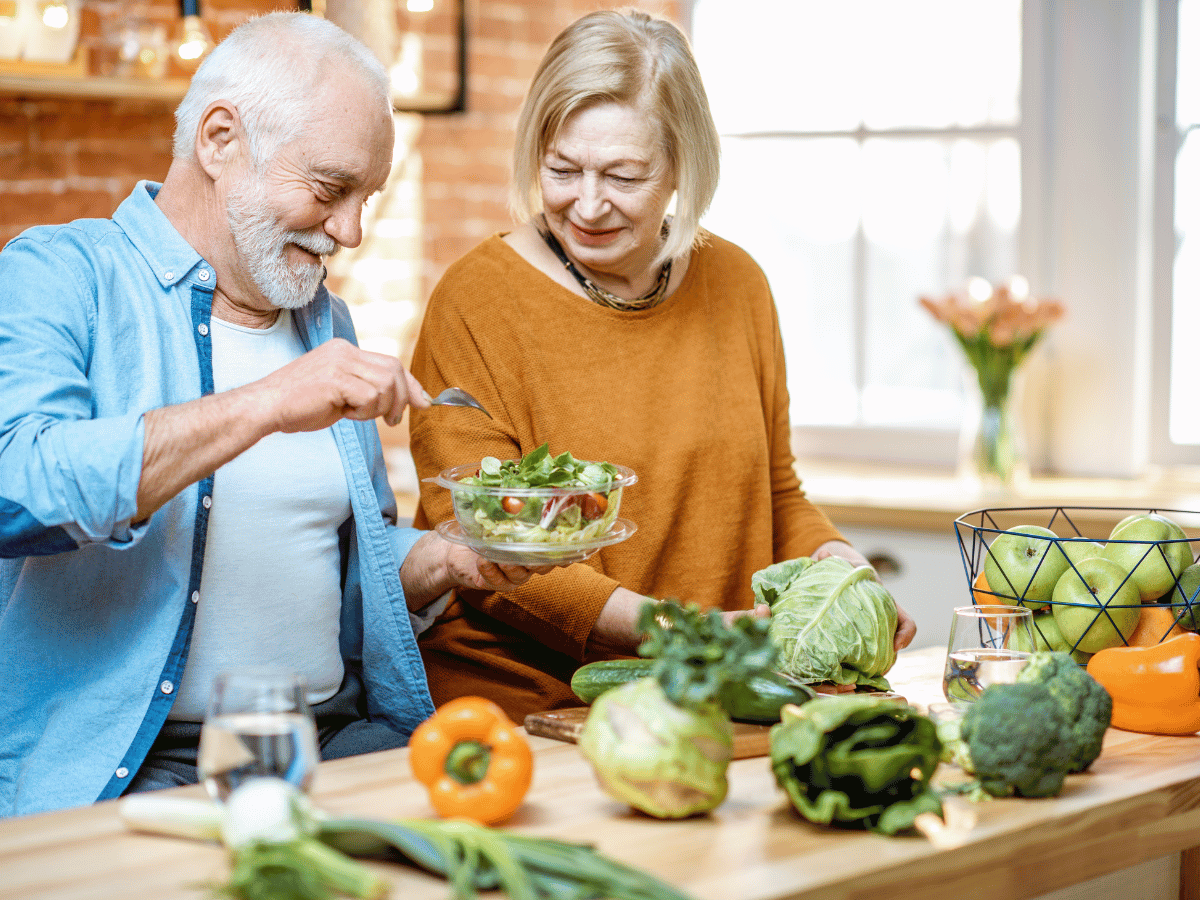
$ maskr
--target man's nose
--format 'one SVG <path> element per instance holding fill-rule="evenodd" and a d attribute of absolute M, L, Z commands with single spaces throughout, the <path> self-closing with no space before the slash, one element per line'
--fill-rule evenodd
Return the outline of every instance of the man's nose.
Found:
<path fill-rule="evenodd" d="M 325 220 L 324 227 L 325 232 L 342 246 L 348 248 L 355 248 L 361 243 L 362 237 L 361 215 L 362 211 L 360 205 L 350 202 L 339 203 L 332 214 Z"/>

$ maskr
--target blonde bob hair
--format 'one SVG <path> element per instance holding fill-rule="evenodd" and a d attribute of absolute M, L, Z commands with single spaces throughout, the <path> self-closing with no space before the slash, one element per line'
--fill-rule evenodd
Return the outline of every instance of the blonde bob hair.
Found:
<path fill-rule="evenodd" d="M 657 262 L 682 255 L 700 240 L 699 220 L 713 199 L 719 176 L 719 139 L 696 62 L 684 35 L 672 24 L 637 11 L 623 12 L 607 10 L 585 15 L 556 37 L 540 64 L 520 112 L 516 128 L 510 210 L 518 221 L 529 222 L 541 213 L 543 205 L 539 174 L 544 155 L 570 116 L 593 105 L 612 101 L 644 110 L 656 124 L 675 178 L 675 212 L 670 232 Z"/>

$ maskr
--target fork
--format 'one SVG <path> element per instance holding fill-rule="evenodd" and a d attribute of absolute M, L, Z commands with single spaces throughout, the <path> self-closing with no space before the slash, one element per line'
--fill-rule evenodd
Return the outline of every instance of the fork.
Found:
<path fill-rule="evenodd" d="M 490 418 L 492 418 L 490 414 L 474 397 L 457 387 L 451 387 L 444 390 L 436 397 L 431 397 L 428 392 L 423 391 L 424 398 L 433 405 L 441 405 L 471 407 L 478 409 Z"/>

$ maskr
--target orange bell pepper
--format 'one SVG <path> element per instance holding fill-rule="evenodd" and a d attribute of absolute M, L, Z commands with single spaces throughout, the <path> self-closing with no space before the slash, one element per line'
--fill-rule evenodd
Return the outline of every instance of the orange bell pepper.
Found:
<path fill-rule="evenodd" d="M 481 697 L 461 697 L 446 703 L 415 729 L 409 741 L 410 763 L 414 776 L 428 788 L 431 805 L 439 816 L 465 818 L 486 825 L 494 825 L 509 819 L 524 799 L 532 780 L 533 758 L 529 744 L 498 705 Z"/>
<path fill-rule="evenodd" d="M 1128 731 L 1167 735 L 1188 735 L 1200 731 L 1200 634 L 1189 632 L 1150 646 L 1119 646 L 1100 650 L 1093 655 L 1087 665 L 1087 672 L 1108 691 L 1113 701 L 1112 726 Z"/>

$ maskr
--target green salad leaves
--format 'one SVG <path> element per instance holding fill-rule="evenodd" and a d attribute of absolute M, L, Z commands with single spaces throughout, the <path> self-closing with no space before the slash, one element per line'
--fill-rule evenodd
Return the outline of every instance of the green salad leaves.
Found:
<path fill-rule="evenodd" d="M 503 461 L 491 456 L 482 459 L 477 475 L 460 478 L 460 485 L 470 489 L 454 491 L 455 507 L 468 510 L 467 519 L 475 524 L 472 531 L 476 536 L 491 540 L 536 543 L 563 543 L 589 541 L 609 532 L 619 507 L 622 478 L 620 470 L 611 463 L 576 460 L 568 451 L 552 457 L 546 443 L 519 459 Z"/>
<path fill-rule="evenodd" d="M 757 601 L 771 606 L 771 636 L 780 648 L 780 670 L 806 683 L 826 682 L 857 685 L 891 690 L 884 675 L 895 662 L 894 636 L 898 621 L 895 601 L 870 566 L 855 567 L 845 559 L 831 556 L 816 562 L 807 557 L 777 563 L 752 575 L 752 587 Z"/>
<path fill-rule="evenodd" d="M 511 488 L 567 487 L 601 488 L 616 480 L 619 473 L 615 466 L 606 462 L 591 462 L 576 460 L 568 451 L 552 457 L 545 443 L 518 460 L 502 461 L 494 457 L 485 457 L 481 462 L 479 475 L 473 480 L 464 479 L 464 483 Z"/>

